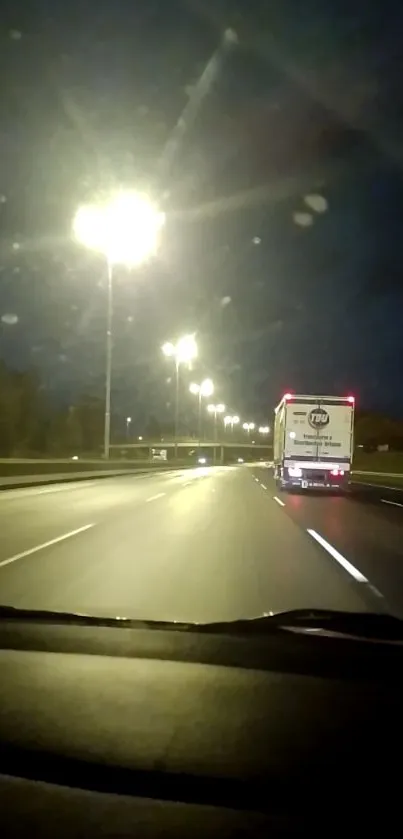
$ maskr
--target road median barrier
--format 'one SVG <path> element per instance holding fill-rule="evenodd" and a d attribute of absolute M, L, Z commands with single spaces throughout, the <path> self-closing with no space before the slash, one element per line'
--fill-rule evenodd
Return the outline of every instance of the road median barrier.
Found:
<path fill-rule="evenodd" d="M 70 459 L 45 460 L 31 459 L 0 459 L 0 490 L 43 485 L 62 482 L 69 482 L 121 476 L 129 474 L 139 474 L 170 471 L 187 468 L 195 468 L 195 464 L 181 461 L 172 461 L 167 463 L 143 461 L 110 461 L 88 460 L 78 461 Z"/>

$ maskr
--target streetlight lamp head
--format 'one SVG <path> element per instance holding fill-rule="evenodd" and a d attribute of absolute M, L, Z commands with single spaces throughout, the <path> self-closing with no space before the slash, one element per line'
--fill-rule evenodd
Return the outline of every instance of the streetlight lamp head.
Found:
<path fill-rule="evenodd" d="M 243 429 L 245 430 L 249 430 L 249 424 L 246 422 L 244 422 L 242 426 Z"/>
<path fill-rule="evenodd" d="M 167 357 L 171 357 L 176 354 L 175 353 L 175 347 L 171 342 L 167 342 L 162 346 L 162 350 L 163 354 Z"/>
<path fill-rule="evenodd" d="M 233 417 L 227 415 L 227 416 L 224 417 L 224 425 L 228 425 L 233 423 Z"/>
<path fill-rule="evenodd" d="M 127 423 L 131 423 L 132 419 L 132 418 L 128 416 L 126 419 Z"/>
<path fill-rule="evenodd" d="M 249 423 L 249 428 L 250 430 L 254 430 L 255 428 L 255 424 L 253 423 Z"/>
<path fill-rule="evenodd" d="M 101 207 L 93 205 L 86 205 L 80 207 L 77 211 L 73 220 L 73 233 L 78 242 L 79 242 L 89 249 L 103 252 L 103 245 L 101 235 L 101 230 L 104 222 L 103 215 L 103 211 Z"/>
<path fill-rule="evenodd" d="M 75 237 L 88 248 L 103 253 L 111 264 L 141 265 L 157 248 L 159 235 L 165 220 L 164 215 L 156 210 L 147 197 L 134 192 L 121 192 L 105 205 L 87 205 L 79 208 L 73 222 L 73 229 Z"/>
<path fill-rule="evenodd" d="M 209 397 L 213 394 L 214 390 L 214 385 L 211 379 L 206 379 L 201 383 L 200 387 L 201 395 L 205 397 Z"/>
<path fill-rule="evenodd" d="M 239 416 L 236 416 L 236 415 L 232 417 L 232 422 L 233 424 L 237 424 L 241 421 L 240 420 Z"/>
<path fill-rule="evenodd" d="M 209 404 L 207 407 L 208 412 L 210 413 L 214 413 L 216 410 L 216 406 L 212 404 Z"/>
<path fill-rule="evenodd" d="M 216 409 L 217 413 L 223 413 L 225 410 L 225 405 L 221 403 L 217 405 L 216 404 Z"/>
<path fill-rule="evenodd" d="M 176 359 L 178 363 L 187 363 L 191 361 L 196 358 L 198 353 L 197 346 L 194 335 L 187 335 L 178 340 L 176 347 L 174 348 L 174 352 Z"/>
<path fill-rule="evenodd" d="M 200 386 L 198 384 L 194 383 L 191 383 L 189 387 L 189 391 L 194 395 L 198 395 L 200 390 Z"/>

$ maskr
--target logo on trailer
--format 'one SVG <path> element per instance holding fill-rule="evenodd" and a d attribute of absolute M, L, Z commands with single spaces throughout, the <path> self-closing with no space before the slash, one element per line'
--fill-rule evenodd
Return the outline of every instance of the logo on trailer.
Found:
<path fill-rule="evenodd" d="M 308 422 L 311 427 L 315 430 L 319 430 L 325 427 L 329 424 L 330 418 L 328 413 L 324 408 L 318 407 L 310 411 L 308 415 Z"/>

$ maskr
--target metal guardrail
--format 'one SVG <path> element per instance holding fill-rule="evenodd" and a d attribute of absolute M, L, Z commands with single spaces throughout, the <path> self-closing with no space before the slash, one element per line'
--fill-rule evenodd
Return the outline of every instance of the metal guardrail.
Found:
<path fill-rule="evenodd" d="M 148 473 L 198 467 L 196 463 L 183 460 L 171 460 L 166 462 L 145 460 L 141 461 L 119 460 L 110 461 L 90 460 L 77 461 L 70 459 L 45 460 L 31 459 L 0 459 L 0 489 L 4 489 L 16 487 L 26 487 L 53 483 L 94 479 L 104 477 L 116 477 L 127 474 Z M 362 470 L 352 470 L 352 477 L 357 476 L 356 485 L 365 483 L 361 478 L 377 478 L 389 481 L 400 481 L 401 485 L 390 486 L 390 489 L 403 489 L 403 473 Z M 374 486 L 379 485 L 374 482 Z"/>
<path fill-rule="evenodd" d="M 364 489 L 375 489 L 397 493 L 403 492 L 403 473 L 396 473 L 373 471 L 352 470 L 352 483 L 357 490 L 361 487 Z M 357 476 L 355 480 L 353 475 Z"/>
<path fill-rule="evenodd" d="M 395 473 L 375 471 L 352 470 L 352 474 L 368 476 L 376 476 L 390 478 L 400 478 L 403 482 L 403 473 Z"/>
<path fill-rule="evenodd" d="M 15 460 L 4 461 L 0 460 L 0 489 L 5 489 L 35 486 L 61 482 L 69 482 L 102 478 L 167 471 L 173 471 L 190 467 L 194 468 L 195 464 L 176 462 L 171 461 L 165 464 L 160 462 L 128 462 L 124 464 L 117 462 L 84 461 L 79 464 L 70 460 L 62 461 Z"/>
<path fill-rule="evenodd" d="M 130 442 L 118 444 L 111 444 L 110 449 L 116 451 L 126 451 L 140 449 L 149 449 L 153 448 L 160 449 L 173 449 L 176 445 L 178 449 L 204 449 L 208 448 L 241 449 L 256 449 L 273 450 L 273 445 L 261 442 L 257 437 L 254 443 L 252 440 L 246 442 L 228 441 L 216 440 L 218 441 L 204 440 L 199 441 L 194 439 L 186 441 L 178 441 L 177 444 L 172 440 L 166 441 L 155 441 L 145 440 L 141 442 Z"/>

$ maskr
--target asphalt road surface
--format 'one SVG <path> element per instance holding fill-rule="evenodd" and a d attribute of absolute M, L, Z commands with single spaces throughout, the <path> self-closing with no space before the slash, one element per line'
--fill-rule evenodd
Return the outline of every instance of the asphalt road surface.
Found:
<path fill-rule="evenodd" d="M 229 620 L 296 608 L 324 608 L 390 611 L 403 617 L 403 508 L 381 500 L 382 491 L 375 497 L 354 498 L 313 496 L 302 494 L 278 494 L 268 467 L 246 466 L 205 468 L 170 473 L 106 478 L 74 483 L 0 492 L 0 603 L 23 608 L 75 611 L 98 615 L 167 620 L 200 621 Z"/>

